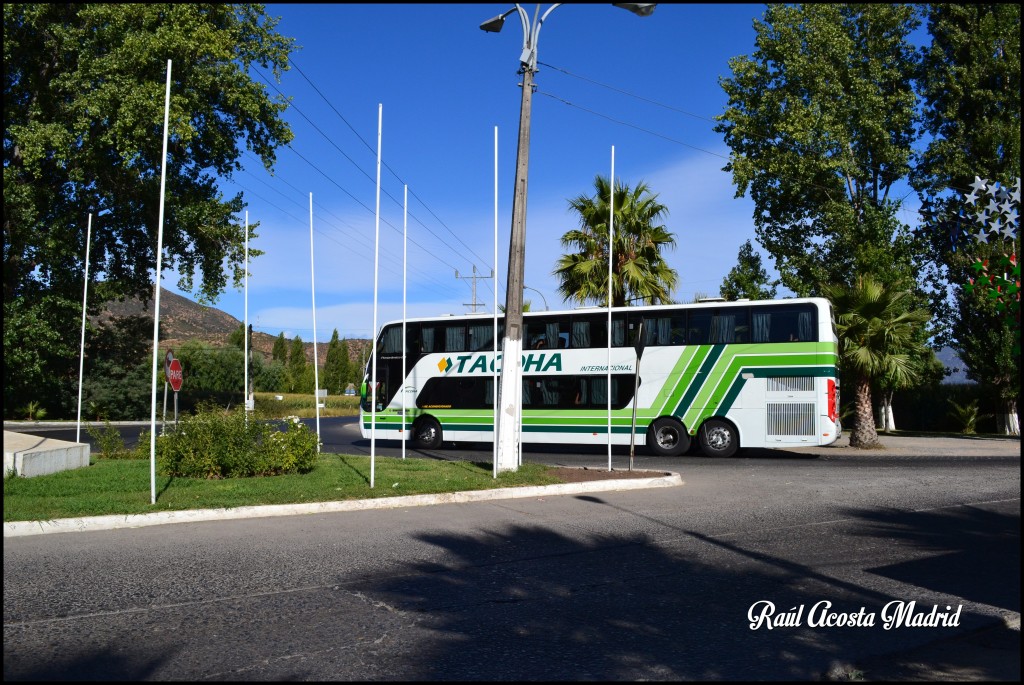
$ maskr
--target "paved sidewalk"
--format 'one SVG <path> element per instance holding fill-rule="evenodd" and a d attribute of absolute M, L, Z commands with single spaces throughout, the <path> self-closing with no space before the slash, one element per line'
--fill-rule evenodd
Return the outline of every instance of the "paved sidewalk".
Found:
<path fill-rule="evenodd" d="M 1020 455 L 1020 436 L 970 435 L 915 435 L 879 433 L 880 447 L 872 449 L 860 449 L 849 446 L 850 433 L 846 431 L 836 442 L 829 446 L 793 447 L 786 446 L 785 450 L 803 454 L 810 454 L 840 458 L 846 454 L 855 454 L 861 457 L 876 455 L 880 457 L 967 457 Z"/>

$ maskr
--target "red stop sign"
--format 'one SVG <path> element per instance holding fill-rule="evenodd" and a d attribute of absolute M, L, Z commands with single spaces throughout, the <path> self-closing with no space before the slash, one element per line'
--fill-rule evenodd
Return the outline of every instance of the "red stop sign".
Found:
<path fill-rule="evenodd" d="M 180 361 L 177 359 L 172 359 L 168 366 L 168 381 L 175 392 L 178 392 L 181 388 L 183 381 L 183 370 Z"/>

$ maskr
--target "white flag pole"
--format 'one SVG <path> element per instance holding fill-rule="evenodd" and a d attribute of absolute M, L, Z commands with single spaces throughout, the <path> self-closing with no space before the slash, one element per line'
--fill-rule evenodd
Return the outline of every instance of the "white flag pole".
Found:
<path fill-rule="evenodd" d="M 382 104 L 378 104 L 378 124 L 376 178 L 375 239 L 374 266 L 374 296 L 373 319 L 373 332 L 370 349 L 372 370 L 371 375 L 371 450 L 370 473 L 370 487 L 374 488 L 375 472 L 375 444 L 376 410 L 378 396 L 377 379 L 377 360 L 376 349 L 378 318 L 378 276 L 379 252 L 380 197 L 381 155 L 382 121 Z"/>
<path fill-rule="evenodd" d="M 493 400 L 493 433 L 492 438 L 493 456 L 492 460 L 493 466 L 493 476 L 496 480 L 498 473 L 498 423 L 500 414 L 498 408 L 498 289 L 497 276 L 494 280 L 494 305 L 493 342 L 494 352 L 492 370 L 494 395 Z M 494 274 L 498 273 L 498 127 L 494 126 Z"/>
<path fill-rule="evenodd" d="M 84 356 L 85 334 L 89 267 L 91 236 L 91 226 L 92 214 L 88 213 L 87 232 L 84 272 L 83 299 L 81 325 L 80 366 L 79 374 L 78 405 L 76 437 L 76 442 L 80 442 L 82 393 L 84 369 Z"/>
<path fill-rule="evenodd" d="M 613 285 L 614 203 L 614 146 L 611 146 L 611 167 L 609 209 L 608 288 L 608 329 L 607 340 L 608 344 L 607 361 L 607 396 L 608 418 L 608 470 L 612 471 L 612 369 L 611 352 L 613 332 L 612 314 L 613 296 Z"/>
<path fill-rule="evenodd" d="M 159 361 L 159 351 L 158 347 L 162 257 L 162 243 L 164 216 L 168 138 L 172 62 L 169 58 L 167 62 L 163 144 L 161 162 L 160 202 L 158 216 L 155 279 L 152 376 L 151 391 L 150 461 L 151 504 L 156 504 L 156 467 L 155 448 L 156 438 L 157 372 Z"/>
<path fill-rule="evenodd" d="M 243 395 L 243 413 L 246 419 L 246 426 L 248 422 L 249 398 L 249 382 L 248 378 L 249 366 L 249 358 L 248 309 L 248 239 L 249 235 L 248 220 L 248 210 L 245 213 L 245 221 L 244 294 L 244 300 L 243 351 L 244 380 Z"/>
<path fill-rule="evenodd" d="M 314 358 L 313 362 L 314 370 L 314 399 L 316 415 L 317 447 L 320 453 L 320 414 L 318 368 L 317 339 L 316 332 L 315 289 L 313 237 L 313 195 L 311 191 L 309 197 L 310 219 L 310 240 L 311 274 L 312 311 L 313 327 L 313 340 Z"/>
<path fill-rule="evenodd" d="M 402 363 L 402 379 L 401 392 L 402 414 L 402 443 L 402 459 L 406 459 L 406 400 L 408 396 L 405 391 L 406 383 L 406 374 L 407 330 L 406 321 L 407 311 L 406 307 L 407 279 L 407 224 L 408 188 L 405 184 L 404 189 L 403 228 L 403 305 L 402 346 L 403 350 Z"/>

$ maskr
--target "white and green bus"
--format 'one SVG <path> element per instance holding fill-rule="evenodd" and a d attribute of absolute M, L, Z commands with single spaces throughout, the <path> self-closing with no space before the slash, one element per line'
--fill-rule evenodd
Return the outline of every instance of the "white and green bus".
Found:
<path fill-rule="evenodd" d="M 645 446 L 657 456 L 683 455 L 695 443 L 710 456 L 731 456 L 744 447 L 773 448 L 831 444 L 840 437 L 838 343 L 830 302 L 817 297 L 764 301 L 711 302 L 614 308 L 611 313 L 610 354 L 608 309 L 524 313 L 521 442 L 607 445 L 609 430 L 609 389 L 611 444 Z M 495 384 L 500 370 L 501 352 L 494 353 L 495 319 L 490 314 L 396 320 L 383 326 L 376 342 L 376 393 L 370 393 L 374 359 L 368 360 L 361 398 L 360 426 L 363 437 L 411 441 L 417 448 L 437 448 L 444 442 L 491 442 L 494 438 Z M 497 318 L 497 341 L 503 340 L 503 318 Z"/>

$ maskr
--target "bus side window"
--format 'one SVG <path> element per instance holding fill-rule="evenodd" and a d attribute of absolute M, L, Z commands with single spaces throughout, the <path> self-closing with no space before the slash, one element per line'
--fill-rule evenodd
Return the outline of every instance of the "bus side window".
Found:
<path fill-rule="evenodd" d="M 612 347 L 632 346 L 633 342 L 627 330 L 627 323 L 625 315 L 621 314 L 613 315 L 612 322 Z"/>
<path fill-rule="evenodd" d="M 670 345 L 684 345 L 687 343 L 686 336 L 686 317 L 685 312 L 681 312 L 671 317 Z"/>
<path fill-rule="evenodd" d="M 432 325 L 423 324 L 420 337 L 420 351 L 424 354 L 433 353 L 435 350 L 435 341 L 438 328 Z"/>
<path fill-rule="evenodd" d="M 699 345 L 708 344 L 710 341 L 711 323 L 712 315 L 710 311 L 695 311 L 690 313 L 689 320 L 689 326 L 688 343 L 692 345 L 695 344 Z"/>
<path fill-rule="evenodd" d="M 571 336 L 571 347 L 575 349 L 588 348 L 591 346 L 591 337 L 590 322 L 576 319 L 572 321 Z"/>
<path fill-rule="evenodd" d="M 444 346 L 444 352 L 462 352 L 466 351 L 466 329 L 464 325 L 460 324 L 450 324 L 444 328 L 445 335 Z"/>
<path fill-rule="evenodd" d="M 558 407 L 560 403 L 561 391 L 560 393 L 559 380 L 556 378 L 550 378 L 542 380 L 538 383 L 541 393 L 541 402 L 544 407 Z"/>
<path fill-rule="evenodd" d="M 600 348 L 607 346 L 607 320 L 606 316 L 591 315 L 574 316 L 571 326 L 571 340 L 570 347 L 575 349 Z"/>
<path fill-rule="evenodd" d="M 489 322 L 485 324 L 470 324 L 468 328 L 469 336 L 469 351 L 476 351 L 493 348 L 493 324 Z"/>

